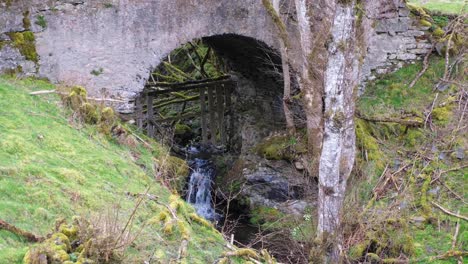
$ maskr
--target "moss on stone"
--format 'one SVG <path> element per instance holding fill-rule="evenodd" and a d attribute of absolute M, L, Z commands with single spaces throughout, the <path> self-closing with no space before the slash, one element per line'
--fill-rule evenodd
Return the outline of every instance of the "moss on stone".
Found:
<path fill-rule="evenodd" d="M 433 24 L 425 19 L 420 19 L 419 22 L 420 25 L 424 27 L 431 27 L 432 25 Z"/>
<path fill-rule="evenodd" d="M 269 0 L 262 0 L 262 2 L 268 13 L 272 19 L 277 28 L 278 28 L 279 34 L 283 42 L 286 47 L 289 47 L 289 39 L 287 30 L 285 25 L 278 13 L 274 8 L 271 1 Z"/>
<path fill-rule="evenodd" d="M 181 124 L 179 123 L 175 125 L 175 129 L 174 131 L 175 135 L 182 135 L 193 132 L 192 131 L 192 130 L 188 125 L 184 124 Z"/>
<path fill-rule="evenodd" d="M 256 208 L 255 208 L 251 211 L 250 216 L 250 222 L 255 225 L 262 225 L 266 223 L 272 223 L 278 221 L 285 215 L 278 210 L 271 207 L 261 206 Z"/>
<path fill-rule="evenodd" d="M 19 51 L 26 59 L 34 62 L 37 63 L 39 58 L 36 50 L 35 41 L 35 37 L 32 31 L 25 31 L 23 32 L 15 32 L 7 33 L 7 34 L 10 38 L 12 41 L 13 46 L 19 50 Z"/>
<path fill-rule="evenodd" d="M 25 30 L 30 30 L 31 26 L 31 22 L 29 17 L 30 13 L 29 11 L 25 11 L 23 14 L 23 26 Z"/>
<path fill-rule="evenodd" d="M 298 155 L 303 154 L 307 152 L 307 147 L 305 142 L 305 138 L 301 137 L 301 138 L 292 137 L 288 135 L 276 135 L 268 138 L 256 146 L 255 148 L 258 154 L 270 160 L 286 160 L 291 161 L 295 159 Z"/>

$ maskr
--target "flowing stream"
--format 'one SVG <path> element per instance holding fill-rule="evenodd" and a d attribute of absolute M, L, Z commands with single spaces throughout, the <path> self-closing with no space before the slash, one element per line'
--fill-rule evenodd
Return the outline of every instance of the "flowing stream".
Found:
<path fill-rule="evenodd" d="M 187 191 L 186 201 L 193 205 L 199 215 L 210 221 L 218 221 L 221 217 L 215 210 L 212 199 L 212 183 L 215 177 L 215 168 L 210 160 L 201 158 L 194 158 L 189 162 L 192 170 L 189 179 Z M 193 154 L 198 154 L 199 150 L 194 148 L 190 148 L 190 152 Z"/>

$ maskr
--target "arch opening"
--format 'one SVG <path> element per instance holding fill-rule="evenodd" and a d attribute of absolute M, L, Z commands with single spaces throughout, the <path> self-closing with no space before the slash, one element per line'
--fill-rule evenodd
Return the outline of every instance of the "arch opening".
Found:
<path fill-rule="evenodd" d="M 178 190 L 188 201 L 194 204 L 200 214 L 215 222 L 221 231 L 233 233 L 236 241 L 240 244 L 254 246 L 257 231 L 265 232 L 262 227 L 269 219 L 264 213 L 265 209 L 279 217 L 291 214 L 300 216 L 314 204 L 316 199 L 316 181 L 307 177 L 305 166 L 300 164 L 306 155 L 305 120 L 300 102 L 300 93 L 296 80 L 292 79 L 292 108 L 298 133 L 293 136 L 287 134 L 283 106 L 283 78 L 281 58 L 279 52 L 252 38 L 230 34 L 225 34 L 196 39 L 174 50 L 152 71 L 144 90 L 137 99 L 136 123 L 150 135 L 170 146 L 174 154 L 188 161 L 192 171 L 183 187 Z M 290 251 L 285 250 L 284 254 L 290 255 Z"/>

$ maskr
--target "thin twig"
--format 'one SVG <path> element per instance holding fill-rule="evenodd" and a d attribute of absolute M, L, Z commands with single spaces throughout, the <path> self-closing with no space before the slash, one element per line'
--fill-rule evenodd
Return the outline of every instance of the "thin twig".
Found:
<path fill-rule="evenodd" d="M 460 219 L 462 219 L 466 221 L 468 221 L 468 217 L 451 212 L 448 210 L 444 208 L 440 205 L 432 201 L 431 202 L 431 203 L 445 213 L 452 216 L 456 217 Z"/>
<path fill-rule="evenodd" d="M 430 49 L 426 55 L 423 62 L 423 68 L 418 74 L 415 78 L 410 84 L 410 85 L 407 87 L 411 89 L 424 74 L 427 70 L 429 66 L 429 60 L 430 56 L 432 53 L 435 47 L 435 43 L 433 43 Z"/>

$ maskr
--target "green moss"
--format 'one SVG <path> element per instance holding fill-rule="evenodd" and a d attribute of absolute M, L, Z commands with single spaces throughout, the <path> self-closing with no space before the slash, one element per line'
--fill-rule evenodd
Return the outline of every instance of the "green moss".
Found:
<path fill-rule="evenodd" d="M 261 206 L 253 209 L 250 214 L 250 222 L 255 225 L 262 225 L 266 223 L 272 223 L 277 221 L 283 217 L 285 215 L 278 210 L 271 207 Z"/>
<path fill-rule="evenodd" d="M 361 119 L 356 119 L 355 122 L 356 128 L 356 132 L 357 146 L 364 150 L 367 154 L 367 159 L 373 161 L 377 162 L 378 166 L 383 166 L 382 162 L 381 162 L 384 156 L 380 149 L 376 138 L 372 134 L 372 130 L 369 124 L 365 121 Z"/>
<path fill-rule="evenodd" d="M 29 16 L 30 15 L 29 11 L 25 11 L 23 14 L 23 26 L 26 31 L 30 30 L 31 26 L 31 22 Z"/>
<path fill-rule="evenodd" d="M 307 147 L 305 141 L 306 141 L 305 137 L 298 137 L 298 138 L 285 135 L 276 135 L 268 138 L 256 146 L 255 148 L 258 154 L 268 159 L 273 160 L 294 160 L 298 155 L 303 154 L 307 152 Z"/>
<path fill-rule="evenodd" d="M 37 63 L 39 58 L 36 49 L 35 42 L 35 38 L 33 32 L 29 31 L 24 31 L 26 32 L 17 32 L 7 33 L 8 37 L 9 36 L 12 41 L 13 46 L 19 50 L 19 51 L 26 59 L 34 62 Z"/>
<path fill-rule="evenodd" d="M 262 0 L 262 2 L 268 13 L 272 19 L 277 28 L 278 28 L 279 34 L 285 46 L 288 47 L 289 45 L 289 39 L 287 30 L 285 25 L 278 13 L 274 8 L 271 1 L 269 0 Z"/>
<path fill-rule="evenodd" d="M 85 102 L 87 103 L 84 103 L 80 106 L 79 111 L 84 122 L 88 124 L 95 124 L 98 122 L 99 118 L 99 116 L 98 111 L 96 106 L 92 104 Z"/>
<path fill-rule="evenodd" d="M 420 19 L 419 22 L 420 25 L 424 27 L 431 27 L 432 25 L 433 24 L 425 19 Z"/>
<path fill-rule="evenodd" d="M 431 206 L 430 206 L 428 201 L 429 197 L 427 194 L 428 191 L 430 187 L 431 177 L 430 175 L 422 174 L 421 176 L 424 180 L 423 184 L 421 188 L 420 205 L 424 215 L 427 217 L 425 218 L 430 218 L 431 214 Z"/>
<path fill-rule="evenodd" d="M 174 131 L 175 135 L 183 135 L 189 133 L 193 132 L 192 131 L 191 127 L 185 124 L 181 124 L 179 123 L 175 125 L 175 129 Z"/>
<path fill-rule="evenodd" d="M 116 123 L 117 121 L 117 117 L 114 111 L 111 107 L 105 107 L 101 110 L 100 115 L 100 119 L 98 124 L 99 126 L 99 131 L 104 134 L 110 136 L 112 129 Z"/>
<path fill-rule="evenodd" d="M 365 254 L 368 247 L 368 242 L 363 242 L 361 243 L 360 243 L 351 247 L 349 251 L 349 257 L 353 260 L 355 261 L 363 257 Z"/>
<path fill-rule="evenodd" d="M 434 109 L 432 113 L 432 117 L 436 124 L 439 125 L 445 125 L 449 123 L 451 119 L 453 114 L 452 111 L 452 107 L 449 105 L 442 107 L 438 107 Z"/>
<path fill-rule="evenodd" d="M 442 28 L 438 27 L 432 32 L 432 35 L 437 38 L 441 38 L 445 35 L 445 31 Z"/>
<path fill-rule="evenodd" d="M 409 147 L 414 147 L 424 140 L 424 133 L 419 129 L 409 129 L 406 134 L 402 134 L 403 139 L 404 137 L 405 145 Z"/>

